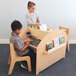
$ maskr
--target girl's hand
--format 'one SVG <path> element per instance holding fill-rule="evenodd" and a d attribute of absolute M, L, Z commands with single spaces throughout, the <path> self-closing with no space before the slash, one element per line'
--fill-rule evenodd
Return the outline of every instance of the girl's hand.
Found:
<path fill-rule="evenodd" d="M 42 25 L 39 23 L 37 23 L 37 25 Z"/>

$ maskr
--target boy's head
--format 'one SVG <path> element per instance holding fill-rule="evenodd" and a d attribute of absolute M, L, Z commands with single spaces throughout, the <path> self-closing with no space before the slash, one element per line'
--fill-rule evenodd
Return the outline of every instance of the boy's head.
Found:
<path fill-rule="evenodd" d="M 22 24 L 18 21 L 16 20 L 12 22 L 11 26 L 12 32 L 15 32 L 16 34 L 20 34 L 22 26 Z"/>
<path fill-rule="evenodd" d="M 36 4 L 33 2 L 29 1 L 27 5 L 27 7 L 30 12 L 34 12 L 36 7 Z"/>

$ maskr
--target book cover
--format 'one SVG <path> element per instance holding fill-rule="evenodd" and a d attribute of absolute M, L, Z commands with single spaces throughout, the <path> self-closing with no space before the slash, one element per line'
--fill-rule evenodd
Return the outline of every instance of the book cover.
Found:
<path fill-rule="evenodd" d="M 63 35 L 60 39 L 59 37 L 59 43 L 62 44 L 65 42 L 65 37 Z"/>
<path fill-rule="evenodd" d="M 53 40 L 54 46 L 55 47 L 59 45 L 59 38 L 57 38 Z"/>
<path fill-rule="evenodd" d="M 53 42 L 46 44 L 46 50 L 49 50 L 53 48 Z"/>
<path fill-rule="evenodd" d="M 33 29 L 39 29 L 39 26 L 32 26 Z"/>

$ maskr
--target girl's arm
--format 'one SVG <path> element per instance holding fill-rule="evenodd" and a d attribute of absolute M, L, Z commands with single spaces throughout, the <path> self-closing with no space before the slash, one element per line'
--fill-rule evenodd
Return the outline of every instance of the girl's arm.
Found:
<path fill-rule="evenodd" d="M 41 24 L 40 19 L 40 18 L 37 14 L 36 16 L 37 20 L 38 21 L 36 22 Z"/>

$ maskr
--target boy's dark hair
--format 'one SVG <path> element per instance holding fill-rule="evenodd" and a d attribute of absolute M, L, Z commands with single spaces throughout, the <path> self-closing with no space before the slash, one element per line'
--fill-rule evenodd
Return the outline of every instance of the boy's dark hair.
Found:
<path fill-rule="evenodd" d="M 15 20 L 11 23 L 11 27 L 12 31 L 16 31 L 18 28 L 20 30 L 22 27 L 22 25 L 19 21 Z"/>
<path fill-rule="evenodd" d="M 29 1 L 27 5 L 28 10 L 30 7 L 37 5 L 33 2 Z"/>

